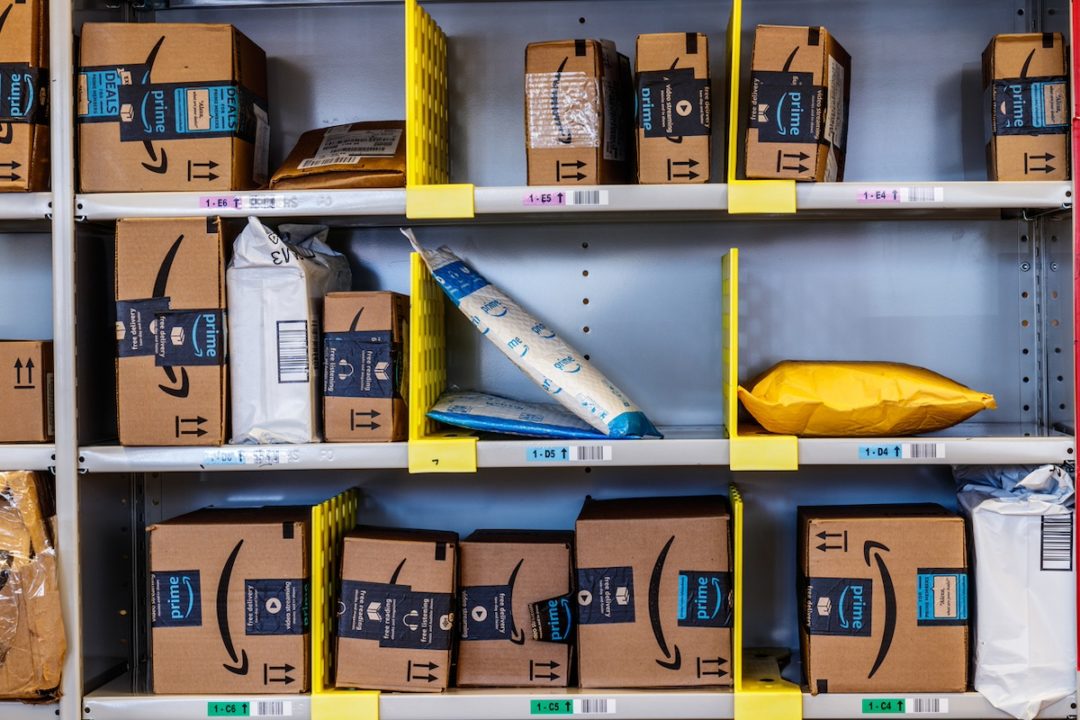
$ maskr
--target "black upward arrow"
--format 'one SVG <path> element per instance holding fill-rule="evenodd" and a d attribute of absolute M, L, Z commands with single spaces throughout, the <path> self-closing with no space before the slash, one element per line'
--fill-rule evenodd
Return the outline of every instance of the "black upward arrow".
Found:
<path fill-rule="evenodd" d="M 377 411 L 371 410 L 373 411 L 367 412 L 352 411 L 355 416 L 369 416 L 373 418 L 378 417 L 382 414 Z"/>
<path fill-rule="evenodd" d="M 434 670 L 439 668 L 438 664 L 431 662 L 426 663 L 411 663 L 411 667 L 416 668 L 422 668 L 428 670 Z"/>
<path fill-rule="evenodd" d="M 697 172 L 693 172 L 692 168 L 696 167 L 700 163 L 692 158 L 685 161 L 674 161 L 669 159 L 667 165 L 667 171 L 668 179 L 677 178 L 681 178 L 694 179 L 700 176 Z M 674 173 L 673 167 L 680 166 L 688 168 L 686 173 Z"/>
<path fill-rule="evenodd" d="M 381 414 L 373 410 L 369 413 L 362 413 L 352 410 L 350 417 L 350 425 L 352 432 L 359 428 L 367 428 L 373 431 L 381 426 L 379 423 L 374 422 L 374 418 L 379 416 Z M 358 423 L 356 418 L 360 416 L 370 416 L 373 421 L 366 423 Z"/>
<path fill-rule="evenodd" d="M 785 153 L 781 150 L 777 150 L 776 168 L 777 172 L 784 170 L 795 170 L 801 173 L 809 169 L 800 162 L 807 159 L 811 156 L 803 152 L 795 153 Z M 783 163 L 788 159 L 799 161 L 797 166 L 788 166 Z"/>
<path fill-rule="evenodd" d="M 179 416 L 175 416 L 175 436 L 179 438 L 183 435 L 193 435 L 200 437 L 208 433 L 201 426 L 208 420 L 200 415 L 194 418 L 182 418 Z M 181 429 L 185 425 L 194 425 L 194 429 Z"/>
<path fill-rule="evenodd" d="M 722 658 L 718 657 L 716 658 L 697 658 L 697 677 L 711 676 L 722 677 L 728 673 L 719 667 L 727 662 Z M 714 670 L 707 669 L 707 666 L 713 666 Z"/>
<path fill-rule="evenodd" d="M 554 673 L 548 673 L 546 674 L 534 674 L 533 677 L 534 680 L 546 680 L 553 681 L 559 679 L 562 677 Z"/>
<path fill-rule="evenodd" d="M 274 683 L 291 684 L 296 680 L 288 675 L 296 669 L 290 664 L 286 664 L 274 666 L 268 664 L 264 664 L 264 684 Z M 279 677 L 269 677 L 270 671 L 279 672 L 283 675 Z"/>
<path fill-rule="evenodd" d="M 6 180 L 13 181 L 20 180 L 21 176 L 15 173 L 11 173 L 6 175 L 0 175 L 0 180 Z"/>
<path fill-rule="evenodd" d="M 547 662 L 535 662 L 532 664 L 536 667 L 540 667 L 552 669 L 556 669 L 560 667 L 560 664 L 556 661 L 551 661 Z"/>
<path fill-rule="evenodd" d="M 18 161 L 12 161 L 5 163 L 0 163 L 0 167 L 7 168 L 14 170 L 22 166 Z"/>
<path fill-rule="evenodd" d="M 575 162 L 564 162 L 556 161 L 556 177 L 561 180 L 566 179 L 575 179 L 579 181 L 583 180 L 586 176 L 579 170 L 587 165 L 584 161 L 579 160 Z M 578 169 L 578 173 L 566 175 L 562 174 L 563 168 Z"/>
<path fill-rule="evenodd" d="M 17 359 L 14 365 L 16 372 L 16 383 L 13 389 L 34 389 L 32 376 L 32 372 L 34 365 L 31 357 L 24 365 L 20 359 Z M 25 366 L 27 370 L 27 379 L 26 384 L 23 384 L 22 377 L 22 370 Z"/>
<path fill-rule="evenodd" d="M 1049 153 L 1038 155 L 1029 155 L 1025 152 L 1025 175 L 1034 172 L 1040 172 L 1048 174 L 1055 171 L 1056 167 L 1049 165 L 1049 161 L 1056 157 Z M 1040 167 L 1032 167 L 1029 161 L 1039 160 L 1045 163 Z"/>
<path fill-rule="evenodd" d="M 188 160 L 187 173 L 189 183 L 194 179 L 203 179 L 211 181 L 218 179 L 218 175 L 211 171 L 219 165 L 213 160 L 202 163 L 198 163 Z M 206 174 L 196 174 L 193 168 L 206 168 Z"/>
<path fill-rule="evenodd" d="M 784 153 L 783 156 L 785 158 L 794 159 L 800 161 L 807 160 L 810 156 L 802 151 L 798 153 Z"/>

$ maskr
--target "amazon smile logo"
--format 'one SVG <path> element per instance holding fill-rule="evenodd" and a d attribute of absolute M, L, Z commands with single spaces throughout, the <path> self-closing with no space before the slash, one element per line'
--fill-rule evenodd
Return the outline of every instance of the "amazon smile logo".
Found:
<path fill-rule="evenodd" d="M 867 566 L 871 568 L 871 559 L 873 559 L 880 577 L 881 585 L 884 594 L 885 616 L 881 640 L 876 658 L 867 678 L 873 678 L 884 662 L 890 650 L 895 631 L 897 610 L 896 605 L 895 588 L 885 558 L 885 553 L 889 553 L 889 548 L 883 544 L 875 541 L 865 541 L 863 551 L 864 559 Z"/>
<path fill-rule="evenodd" d="M 222 663 L 223 668 L 231 673 L 239 675 L 247 675 L 249 671 L 248 657 L 245 650 L 241 649 L 238 655 L 234 645 L 229 624 L 229 586 L 236 561 L 244 541 L 240 539 L 230 554 L 223 568 L 219 579 L 216 602 L 218 630 L 224 648 L 232 663 Z"/>
<path fill-rule="evenodd" d="M 658 648 L 665 658 L 656 658 L 656 663 L 665 670 L 678 671 L 682 665 L 681 651 L 676 643 L 669 649 L 663 630 L 662 621 L 660 614 L 660 597 L 661 583 L 664 567 L 668 554 L 675 539 L 673 534 L 661 550 L 656 559 L 650 580 L 648 598 L 648 606 L 650 622 Z"/>
<path fill-rule="evenodd" d="M 188 397 L 190 393 L 190 380 L 186 368 L 179 368 L 179 372 L 171 365 L 162 367 L 167 379 L 167 384 L 163 383 L 158 385 L 160 390 L 171 397 L 182 398 Z M 173 243 L 160 264 L 153 291 L 153 298 L 167 298 L 168 281 L 174 261 L 184 239 L 184 235 L 182 233 Z"/>

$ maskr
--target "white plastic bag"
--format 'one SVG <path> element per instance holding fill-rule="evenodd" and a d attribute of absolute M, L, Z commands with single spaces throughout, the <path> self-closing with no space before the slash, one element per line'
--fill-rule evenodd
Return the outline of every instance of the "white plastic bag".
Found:
<path fill-rule="evenodd" d="M 350 290 L 351 274 L 346 258 L 325 245 L 328 228 L 321 226 L 281 225 L 281 237 L 253 217 L 234 243 L 234 252 L 227 271 L 232 423 L 232 443 L 303 443 L 319 441 L 320 406 L 317 391 L 322 373 L 317 363 L 320 342 L 320 322 L 323 297 L 329 292 Z"/>
<path fill-rule="evenodd" d="M 467 316 L 476 328 L 537 385 L 568 410 L 604 435 L 615 438 L 660 437 L 660 433 L 639 408 L 583 356 L 558 337 L 554 330 L 535 318 L 445 247 L 430 251 L 420 246 L 411 230 L 403 229 L 403 233 L 423 259 L 439 284 L 458 309 Z"/>
<path fill-rule="evenodd" d="M 1076 582 L 1073 547 L 1074 519 L 1074 481 L 1066 471 L 1055 465 L 1036 467 L 956 467 L 959 503 L 970 517 L 974 543 L 977 608 L 974 647 L 975 689 L 997 708 L 1023 720 L 1030 720 L 1046 707 L 1076 691 Z"/>

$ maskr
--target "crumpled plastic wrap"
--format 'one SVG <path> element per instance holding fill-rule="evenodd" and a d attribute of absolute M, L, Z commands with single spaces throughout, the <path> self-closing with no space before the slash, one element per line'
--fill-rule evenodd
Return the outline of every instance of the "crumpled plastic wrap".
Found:
<path fill-rule="evenodd" d="M 283 224 L 276 234 L 253 216 L 236 240 L 226 276 L 229 313 L 229 344 L 233 443 L 257 444 L 318 442 L 320 409 L 317 392 L 323 371 L 315 365 L 321 343 L 319 330 L 324 296 L 330 292 L 350 290 L 351 274 L 346 258 L 326 245 L 328 227 Z"/>
<path fill-rule="evenodd" d="M 975 391 L 930 370 L 906 364 L 882 362 L 831 362 L 785 361 L 774 366 L 754 381 L 750 389 L 738 387 L 739 399 L 758 423 L 772 433 L 810 437 L 903 436 L 938 431 L 964 421 L 984 409 L 996 409 L 996 401 L 992 395 Z"/>
<path fill-rule="evenodd" d="M 419 245 L 411 230 L 403 229 L 417 253 L 421 255 L 436 280 L 450 299 L 486 339 L 490 341 L 536 384 L 569 411 L 605 435 L 615 439 L 661 435 L 640 409 L 583 356 L 567 344 L 549 327 L 531 315 L 447 248 L 428 250 Z"/>
<path fill-rule="evenodd" d="M 970 466 L 954 468 L 960 505 L 969 516 L 975 557 L 974 570 L 977 595 L 974 653 L 974 688 L 997 708 L 1021 720 L 1030 720 L 1050 705 L 1076 690 L 1076 579 L 1073 548 L 1075 495 L 1073 478 L 1062 467 L 1046 466 Z"/>
<path fill-rule="evenodd" d="M 551 73 L 528 73 L 525 77 L 528 143 L 528 148 L 600 147 L 600 122 L 598 80 L 582 72 L 555 72 Z"/>
<path fill-rule="evenodd" d="M 53 504 L 41 478 L 31 471 L 0 472 L 0 698 L 47 702 L 58 698 L 61 671 L 66 650 L 66 637 L 62 619 L 56 555 L 52 539 Z"/>

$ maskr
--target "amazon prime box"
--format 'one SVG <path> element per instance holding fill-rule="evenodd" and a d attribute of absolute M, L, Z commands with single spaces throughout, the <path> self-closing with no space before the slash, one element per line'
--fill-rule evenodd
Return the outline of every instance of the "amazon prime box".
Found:
<path fill-rule="evenodd" d="M 173 219 L 127 219 L 116 222 L 115 284 L 117 353 L 117 401 L 119 441 L 124 445 L 220 445 L 225 441 L 227 396 L 225 257 L 239 226 L 216 218 Z"/>
<path fill-rule="evenodd" d="M 461 628 L 457 665 L 457 685 L 461 687 L 567 687 L 574 631 L 572 581 L 573 533 L 556 531 L 482 530 L 473 533 L 460 544 L 460 589 Z"/>
<path fill-rule="evenodd" d="M 800 630 L 804 671 L 812 693 L 907 692 L 964 692 L 967 687 L 969 612 L 968 573 L 964 519 L 939 506 L 929 504 L 798 508 Z"/>
<path fill-rule="evenodd" d="M 150 591 L 153 692 L 160 694 L 273 694 L 306 692 L 309 686 L 308 669 L 310 634 L 308 506 L 247 509 L 204 509 L 149 527 Z"/>
<path fill-rule="evenodd" d="M 616 500 L 586 500 L 576 524 L 578 638 L 580 684 L 583 688 L 724 686 L 732 684 L 732 624 L 733 614 L 729 508 L 723 496 L 647 498 Z"/>

